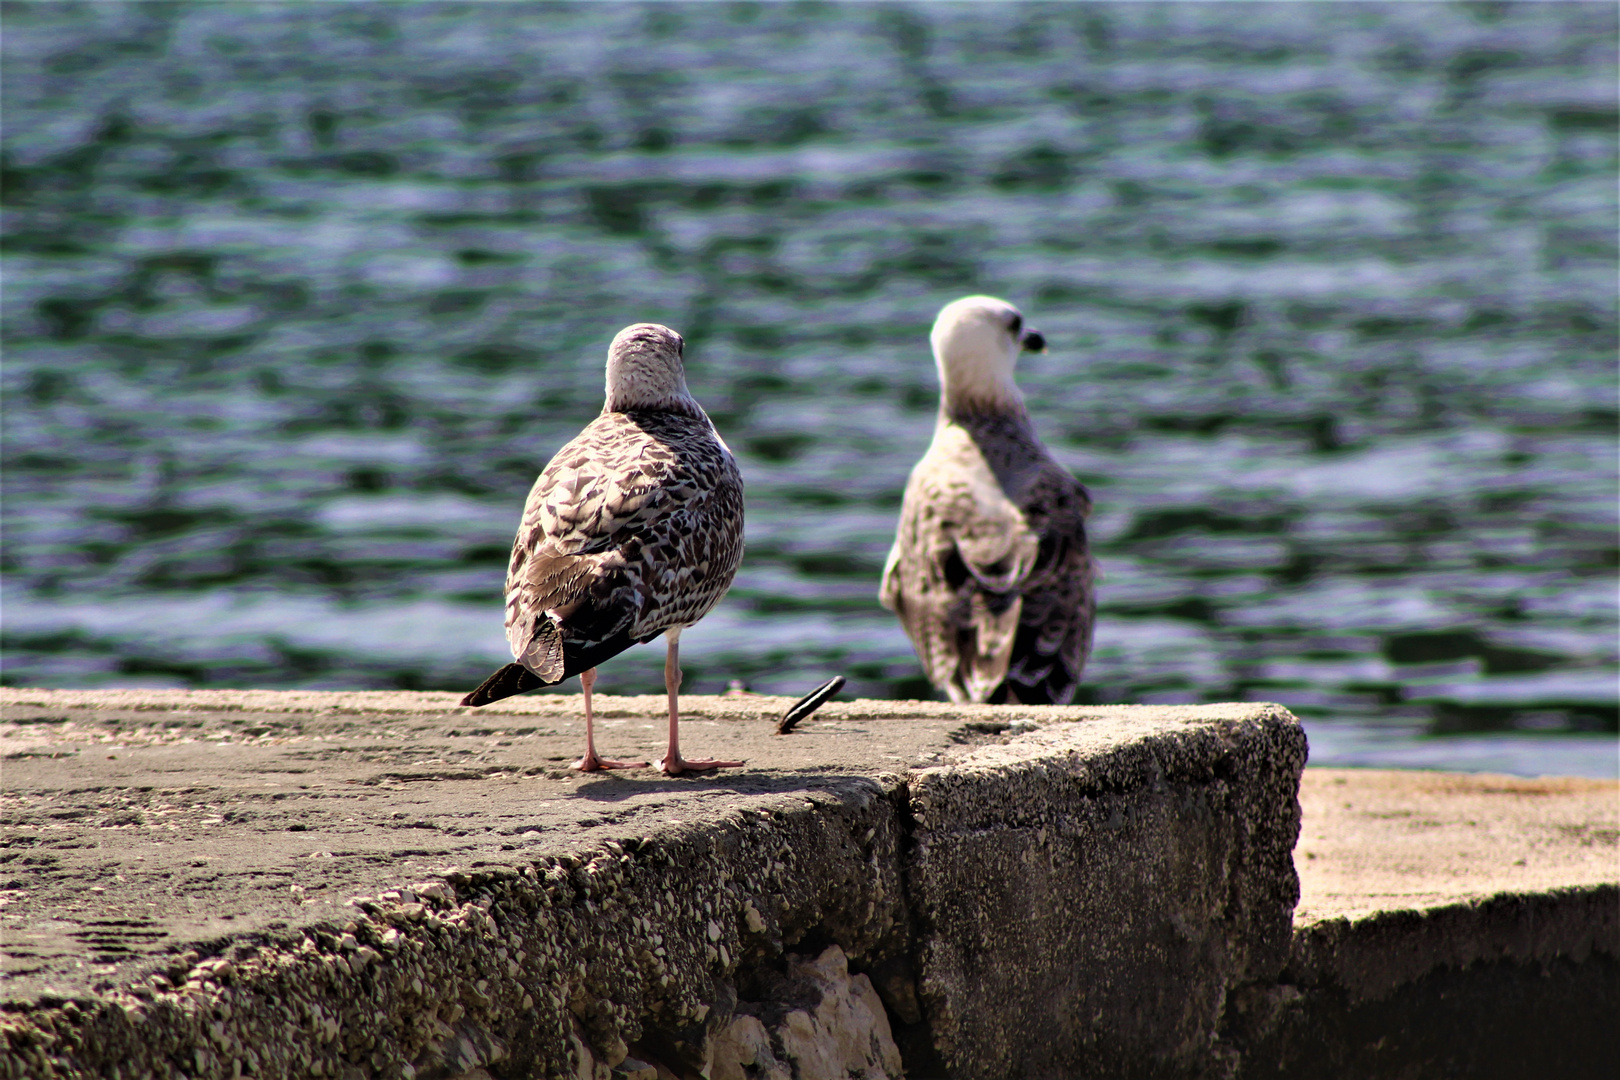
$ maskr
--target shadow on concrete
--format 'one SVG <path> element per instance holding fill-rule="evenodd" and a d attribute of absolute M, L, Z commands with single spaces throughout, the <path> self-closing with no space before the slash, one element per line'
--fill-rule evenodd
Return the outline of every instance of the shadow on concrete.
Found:
<path fill-rule="evenodd" d="M 682 777 L 652 780 L 607 777 L 583 782 L 564 798 L 601 802 L 621 802 L 636 795 L 685 794 L 695 791 L 721 791 L 744 795 L 788 794 L 805 791 L 846 792 L 867 794 L 882 791 L 882 785 L 872 778 L 817 770 L 777 770 L 767 774 L 713 774 Z"/>

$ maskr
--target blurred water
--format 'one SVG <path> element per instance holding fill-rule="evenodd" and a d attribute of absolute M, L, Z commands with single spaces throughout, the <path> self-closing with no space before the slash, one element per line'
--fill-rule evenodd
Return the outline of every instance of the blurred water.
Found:
<path fill-rule="evenodd" d="M 972 290 L 1013 299 L 1052 344 L 1021 376 L 1044 437 L 1095 493 L 1102 611 L 1085 693 L 1091 701 L 1282 700 L 1308 720 L 1315 761 L 1614 775 L 1617 770 L 1616 11 L 1612 4 L 1187 5 L 8 5 L 4 8 L 3 677 L 10 684 L 469 688 L 505 656 L 499 592 L 516 513 L 536 470 L 599 408 L 605 343 L 626 322 L 659 319 L 686 334 L 690 383 L 741 458 L 749 493 L 748 556 L 729 599 L 684 638 L 689 690 L 801 691 L 839 671 L 858 695 L 927 695 L 904 635 L 874 597 L 906 474 L 929 440 L 936 391 L 925 331 L 940 304 Z M 660 642 L 608 664 L 602 689 L 643 692 L 659 686 Z"/>

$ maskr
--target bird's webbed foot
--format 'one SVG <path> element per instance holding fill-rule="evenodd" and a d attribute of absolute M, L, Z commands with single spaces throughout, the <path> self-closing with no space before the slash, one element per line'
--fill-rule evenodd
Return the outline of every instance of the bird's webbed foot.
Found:
<path fill-rule="evenodd" d="M 581 772 L 591 772 L 621 769 L 631 769 L 648 767 L 649 763 L 645 761 L 628 761 L 603 758 L 592 753 L 588 753 L 579 760 L 573 763 L 570 767 Z"/>
<path fill-rule="evenodd" d="M 686 759 L 677 754 L 659 760 L 655 765 L 665 776 L 674 776 L 689 772 L 700 772 L 742 766 L 747 762 L 740 760 L 696 759 Z"/>

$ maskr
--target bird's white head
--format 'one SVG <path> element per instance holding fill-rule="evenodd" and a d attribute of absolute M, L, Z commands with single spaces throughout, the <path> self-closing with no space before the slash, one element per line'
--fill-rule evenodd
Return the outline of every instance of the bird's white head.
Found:
<path fill-rule="evenodd" d="M 1024 400 L 1014 381 L 1014 371 L 1020 351 L 1044 351 L 1044 336 L 1026 327 L 1019 309 L 1007 302 L 990 296 L 968 296 L 946 305 L 935 319 L 930 338 L 942 385 L 942 403 L 947 411 L 1022 409 Z"/>
<path fill-rule="evenodd" d="M 685 381 L 682 359 L 684 339 L 672 329 L 656 323 L 642 323 L 629 326 L 619 332 L 610 345 L 606 368 L 606 412 L 642 409 L 679 409 L 686 412 L 693 403 Z"/>

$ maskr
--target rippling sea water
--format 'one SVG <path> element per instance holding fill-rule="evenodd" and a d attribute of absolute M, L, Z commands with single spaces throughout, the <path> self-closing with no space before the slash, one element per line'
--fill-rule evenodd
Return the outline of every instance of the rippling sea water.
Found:
<path fill-rule="evenodd" d="M 1097 645 L 1083 694 L 1094 702 L 1283 701 L 1307 720 L 1315 761 L 1614 775 L 1617 743 L 1616 10 L 1612 4 L 1000 5 L 6 4 L 3 14 L 3 679 L 12 685 L 469 688 L 506 657 L 500 595 L 505 559 L 526 488 L 552 452 L 599 410 L 605 344 L 622 324 L 658 319 L 686 335 L 690 384 L 740 457 L 748 489 L 748 556 L 728 600 L 683 638 L 688 690 L 798 692 L 837 672 L 862 696 L 928 696 L 906 639 L 874 597 L 908 470 L 930 439 L 937 390 L 925 334 L 939 305 L 974 290 L 1011 298 L 1052 345 L 1020 371 L 1030 406 L 1052 450 L 1092 488 L 1102 577 Z M 605 666 L 603 690 L 644 693 L 660 687 L 661 642 Z"/>

